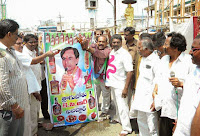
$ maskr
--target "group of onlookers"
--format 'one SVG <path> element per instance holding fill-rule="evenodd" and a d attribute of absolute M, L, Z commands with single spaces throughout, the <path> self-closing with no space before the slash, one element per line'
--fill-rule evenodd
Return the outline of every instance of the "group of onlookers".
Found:
<path fill-rule="evenodd" d="M 91 52 L 94 65 L 94 69 L 96 81 L 95 86 L 98 102 L 98 104 L 101 91 L 103 100 L 102 108 L 102 112 L 99 117 L 103 118 L 107 117 L 109 110 L 114 110 L 111 108 L 111 97 L 115 106 L 116 114 L 110 118 L 109 122 L 113 124 L 117 123 L 121 123 L 122 127 L 120 134 L 122 136 L 132 133 L 131 120 L 137 118 L 137 122 L 140 136 L 159 136 L 182 136 L 196 135 L 200 129 L 198 119 L 200 115 L 199 103 L 200 97 L 199 91 L 200 87 L 200 35 L 197 35 L 193 42 L 191 50 L 189 54 L 184 53 L 187 46 L 185 37 L 182 34 L 174 32 L 170 33 L 166 36 L 163 32 L 158 32 L 153 35 L 146 33 L 139 34 L 139 40 L 134 39 L 135 31 L 134 27 L 128 27 L 124 29 L 124 41 L 121 35 L 116 34 L 111 37 L 109 30 L 105 36 L 102 30 L 95 30 L 96 42 L 91 45 L 85 40 L 81 42 L 82 49 Z M 46 84 L 44 72 L 44 58 L 56 55 L 51 51 L 44 53 L 38 49 L 38 37 L 32 34 L 28 34 L 24 36 L 18 35 L 19 26 L 14 20 L 5 19 L 0 22 L 0 117 L 0 135 L 22 136 L 37 135 L 38 127 L 38 117 L 41 100 L 43 103 L 41 107 L 44 118 L 49 119 Z"/>
<path fill-rule="evenodd" d="M 95 64 L 94 63 L 95 73 L 99 75 L 97 79 L 101 81 L 96 83 L 97 99 L 99 99 L 99 92 L 101 89 L 103 99 L 102 112 L 99 117 L 106 117 L 108 113 L 111 100 L 111 91 L 112 93 L 112 99 L 114 102 L 116 111 L 116 115 L 110 118 L 110 123 L 121 123 L 123 129 L 119 135 L 126 135 L 132 132 L 130 120 L 136 118 L 139 129 L 139 134 L 142 136 L 154 135 L 167 136 L 175 135 L 179 136 L 184 135 L 189 136 L 191 132 L 191 126 L 193 118 L 200 100 L 198 91 L 200 87 L 200 76 L 199 71 L 200 63 L 200 35 L 197 35 L 193 42 L 191 50 L 189 54 L 185 53 L 187 45 L 185 37 L 179 33 L 174 32 L 166 34 L 163 32 L 158 32 L 153 35 L 146 33 L 141 33 L 138 40 L 134 39 L 135 29 L 132 27 L 128 27 L 124 29 L 124 35 L 125 43 L 120 34 L 114 34 L 109 40 L 110 46 L 107 41 L 108 40 L 101 30 L 97 30 L 95 31 L 101 34 L 96 35 L 96 43 L 90 46 L 86 44 L 82 43 L 83 50 L 91 51 Z M 103 64 L 107 62 L 108 58 L 107 68 L 106 72 L 102 72 Z"/>

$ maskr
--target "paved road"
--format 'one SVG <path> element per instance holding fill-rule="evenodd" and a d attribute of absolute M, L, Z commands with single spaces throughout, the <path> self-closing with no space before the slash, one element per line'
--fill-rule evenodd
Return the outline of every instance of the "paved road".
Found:
<path fill-rule="evenodd" d="M 119 124 L 111 124 L 109 123 L 109 119 L 102 121 L 95 121 L 87 123 L 78 124 L 70 126 L 60 127 L 53 128 L 51 131 L 47 131 L 42 127 L 39 128 L 38 135 L 41 136 L 118 136 L 122 129 L 121 125 Z M 133 130 L 135 130 L 137 131 L 133 131 L 133 133 L 128 135 L 129 136 L 137 136 L 138 133 L 135 120 L 132 120 L 131 123 Z M 39 118 L 40 116 L 39 122 L 50 122 L 50 120 L 44 120 L 42 115 L 41 112 Z M 109 115 L 115 115 L 115 109 L 113 109 L 109 111 Z M 102 100 L 100 96 L 100 103 L 101 101 Z M 113 103 L 110 105 L 114 105 Z M 101 113 L 101 112 L 102 111 L 98 112 Z"/>
<path fill-rule="evenodd" d="M 98 122 L 96 121 L 87 123 L 79 124 L 71 126 L 69 126 L 53 128 L 53 130 L 49 131 L 44 130 L 44 128 L 40 127 L 38 133 L 39 136 L 118 136 L 121 130 L 122 129 L 120 124 L 109 124 L 109 120 L 103 120 L 105 121 Z M 132 132 L 134 133 L 127 135 L 130 136 L 136 136 L 135 132 Z M 48 122 L 47 120 L 40 119 L 41 121 Z"/>

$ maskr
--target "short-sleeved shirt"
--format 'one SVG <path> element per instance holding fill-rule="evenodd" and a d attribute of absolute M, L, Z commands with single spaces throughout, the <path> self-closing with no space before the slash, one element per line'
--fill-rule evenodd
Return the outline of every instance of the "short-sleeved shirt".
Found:
<path fill-rule="evenodd" d="M 171 119 L 177 119 L 177 98 L 176 89 L 178 92 L 178 107 L 179 109 L 181 99 L 183 94 L 183 89 L 180 87 L 175 88 L 171 83 L 169 80 L 170 76 L 170 73 L 173 71 L 175 73 L 175 77 L 179 79 L 179 81 L 183 82 L 183 84 L 192 70 L 193 70 L 194 66 L 192 63 L 191 56 L 182 52 L 179 56 L 173 63 L 171 67 L 172 68 L 169 68 L 170 56 L 168 55 L 163 56 L 161 60 L 160 75 L 159 80 L 157 80 L 158 88 L 158 96 L 160 97 L 162 110 L 161 111 L 161 117 L 167 117 Z"/>
<path fill-rule="evenodd" d="M 150 107 L 153 102 L 153 100 L 152 96 L 153 90 L 155 86 L 155 82 L 156 78 L 154 77 L 158 76 L 159 73 L 157 72 L 159 69 L 160 60 L 156 54 L 152 53 L 147 57 L 142 57 L 141 62 L 139 68 L 140 75 L 139 75 L 136 87 L 136 90 L 134 100 L 133 102 L 134 106 L 133 106 L 135 110 L 144 111 L 142 112 L 147 112 L 151 113 Z"/>
<path fill-rule="evenodd" d="M 121 47 L 121 48 L 116 51 L 112 50 L 109 56 L 108 67 L 107 66 L 106 77 L 106 86 L 109 86 L 120 89 L 124 89 L 124 88 L 126 81 L 126 72 L 134 71 L 133 70 L 132 58 L 128 51 Z"/>
<path fill-rule="evenodd" d="M 42 81 L 41 72 L 41 65 L 39 64 L 34 64 L 36 65 L 32 65 L 30 66 L 32 70 L 35 75 L 39 85 L 40 85 L 41 88 L 41 79 Z M 28 56 L 32 58 L 32 59 L 36 57 L 36 51 L 33 51 L 29 50 L 25 45 L 23 48 L 23 53 Z"/>
<path fill-rule="evenodd" d="M 19 52 L 15 50 L 15 52 L 18 58 L 22 63 L 24 67 L 27 81 L 28 86 L 28 90 L 29 94 L 36 92 L 39 92 L 41 89 L 41 87 L 40 87 L 36 78 L 30 66 L 31 66 L 32 59 L 33 58 L 29 56 Z"/>

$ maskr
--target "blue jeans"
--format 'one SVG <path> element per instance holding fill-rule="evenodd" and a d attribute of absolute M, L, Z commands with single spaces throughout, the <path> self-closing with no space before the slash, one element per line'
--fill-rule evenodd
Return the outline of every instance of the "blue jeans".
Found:
<path fill-rule="evenodd" d="M 24 117 L 20 119 L 15 119 L 14 114 L 13 116 L 12 111 L 0 110 L 0 136 L 23 136 L 24 128 Z"/>

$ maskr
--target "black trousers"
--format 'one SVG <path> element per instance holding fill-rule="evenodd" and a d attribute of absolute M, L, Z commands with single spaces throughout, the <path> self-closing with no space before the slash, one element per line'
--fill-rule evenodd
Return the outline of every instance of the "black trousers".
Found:
<path fill-rule="evenodd" d="M 172 119 L 165 117 L 160 117 L 159 122 L 159 135 L 162 136 L 172 136 L 172 128 L 173 130 L 175 120 L 173 119 Z"/>
<path fill-rule="evenodd" d="M 42 113 L 44 117 L 47 116 L 49 116 L 48 109 L 48 98 L 47 91 L 46 78 L 43 80 L 42 81 L 42 89 L 40 93 L 42 98 L 41 107 Z"/>

